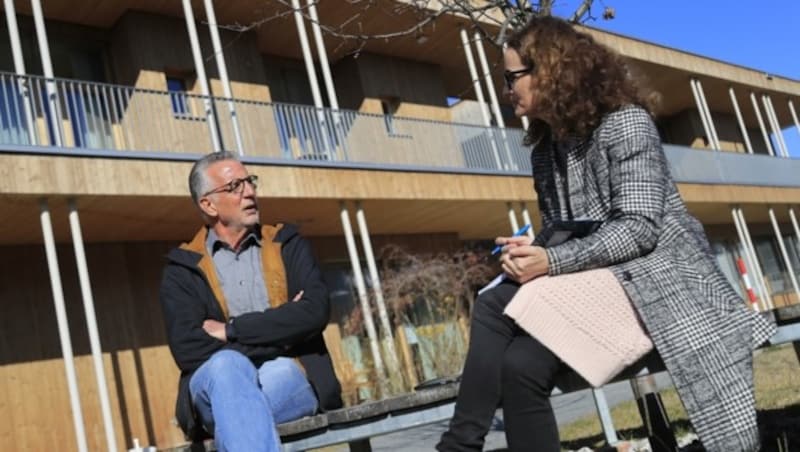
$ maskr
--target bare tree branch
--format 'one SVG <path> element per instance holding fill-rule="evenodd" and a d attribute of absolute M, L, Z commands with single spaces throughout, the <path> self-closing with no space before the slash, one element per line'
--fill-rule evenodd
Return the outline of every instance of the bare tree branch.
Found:
<path fill-rule="evenodd" d="M 483 38 L 497 46 L 501 46 L 509 30 L 523 26 L 534 15 L 553 15 L 553 0 L 487 0 L 479 2 L 472 0 L 410 0 L 404 3 L 396 2 L 389 3 L 371 0 L 344 0 L 350 5 L 355 7 L 356 11 L 349 17 L 337 24 L 328 24 L 321 21 L 316 22 L 324 34 L 341 40 L 336 50 L 345 45 L 353 45 L 349 53 L 357 56 L 369 41 L 398 39 L 409 36 L 419 36 L 427 26 L 434 26 L 439 18 L 445 15 L 454 15 L 466 18 L 471 25 L 480 32 Z M 415 19 L 412 24 L 398 29 L 384 32 L 370 33 L 364 31 L 364 16 L 370 9 L 380 8 L 386 15 L 399 17 L 411 14 Z M 248 24 L 236 24 L 220 25 L 220 28 L 240 32 L 248 31 L 293 14 L 294 10 L 289 0 L 275 0 L 283 9 Z M 571 17 L 571 22 L 580 23 L 595 19 L 591 14 L 591 6 L 595 0 L 582 0 Z M 303 4 L 299 9 L 305 20 L 315 23 L 308 13 L 309 4 Z M 604 19 L 614 18 L 614 9 L 606 7 L 603 14 Z M 500 29 L 496 32 L 490 32 L 488 26 Z M 313 5 L 319 4 L 321 0 L 316 0 Z"/>

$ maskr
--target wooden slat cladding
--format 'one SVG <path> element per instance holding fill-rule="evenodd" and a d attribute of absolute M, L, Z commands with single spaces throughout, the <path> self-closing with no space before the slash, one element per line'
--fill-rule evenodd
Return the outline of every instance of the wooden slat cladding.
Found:
<path fill-rule="evenodd" d="M 172 421 L 178 371 L 168 351 L 157 293 L 163 261 L 162 257 L 169 245 L 164 243 L 91 245 L 86 248 L 117 442 L 130 448 L 132 437 L 140 438 L 143 444 L 177 444 L 183 441 L 182 435 Z M 69 398 L 44 252 L 41 246 L 3 246 L 4 261 L 0 266 L 0 298 L 3 302 L 2 328 L 4 332 L 0 346 L 1 416 L 6 420 L 0 428 L 0 436 L 6 450 L 76 450 Z M 79 286 L 71 246 L 59 246 L 58 251 L 67 310 L 89 449 L 102 450 L 106 445 Z"/>

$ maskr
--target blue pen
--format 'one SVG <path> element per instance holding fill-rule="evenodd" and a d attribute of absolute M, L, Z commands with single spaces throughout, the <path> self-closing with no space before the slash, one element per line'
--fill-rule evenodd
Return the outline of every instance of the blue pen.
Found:
<path fill-rule="evenodd" d="M 513 237 L 520 236 L 524 234 L 529 230 L 531 226 L 530 224 L 527 224 L 521 228 L 513 234 Z M 492 255 L 496 255 L 498 253 L 502 250 L 502 245 L 498 245 L 493 249 L 491 253 Z"/>

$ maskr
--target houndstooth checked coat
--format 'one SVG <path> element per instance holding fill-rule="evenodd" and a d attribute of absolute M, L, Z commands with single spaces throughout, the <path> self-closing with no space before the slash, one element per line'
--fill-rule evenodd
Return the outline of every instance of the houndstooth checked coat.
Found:
<path fill-rule="evenodd" d="M 687 210 L 670 175 L 658 133 L 648 113 L 638 106 L 628 106 L 607 115 L 589 139 L 558 144 L 544 138 L 534 149 L 532 156 L 534 183 L 544 227 L 554 220 L 581 219 L 604 221 L 598 232 L 547 249 L 550 276 L 608 266 L 627 292 L 673 380 L 694 427 L 708 451 L 749 451 L 758 449 L 759 441 L 753 392 L 752 349 L 767 340 L 774 331 L 774 326 L 760 315 L 748 309 L 717 267 L 701 225 Z"/>

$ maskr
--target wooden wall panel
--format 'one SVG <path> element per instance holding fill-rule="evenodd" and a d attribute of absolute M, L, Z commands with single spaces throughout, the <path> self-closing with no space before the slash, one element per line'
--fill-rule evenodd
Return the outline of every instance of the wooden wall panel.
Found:
<path fill-rule="evenodd" d="M 163 262 L 162 256 L 170 244 L 161 243 L 117 244 L 87 245 L 87 257 L 92 285 L 107 382 L 115 426 L 116 439 L 121 449 L 131 447 L 131 438 L 136 437 L 144 444 L 157 444 L 162 447 L 183 443 L 182 435 L 172 421 L 178 371 L 168 351 L 157 293 Z M 4 261 L 0 266 L 0 297 L 3 301 L 2 338 L 0 345 L 0 388 L 0 414 L 9 426 L 0 427 L 0 447 L 5 450 L 76 450 L 69 398 L 44 253 L 41 246 L 3 246 Z M 105 437 L 83 310 L 71 246 L 58 246 L 60 265 L 84 420 L 90 450 L 105 449 Z"/>

